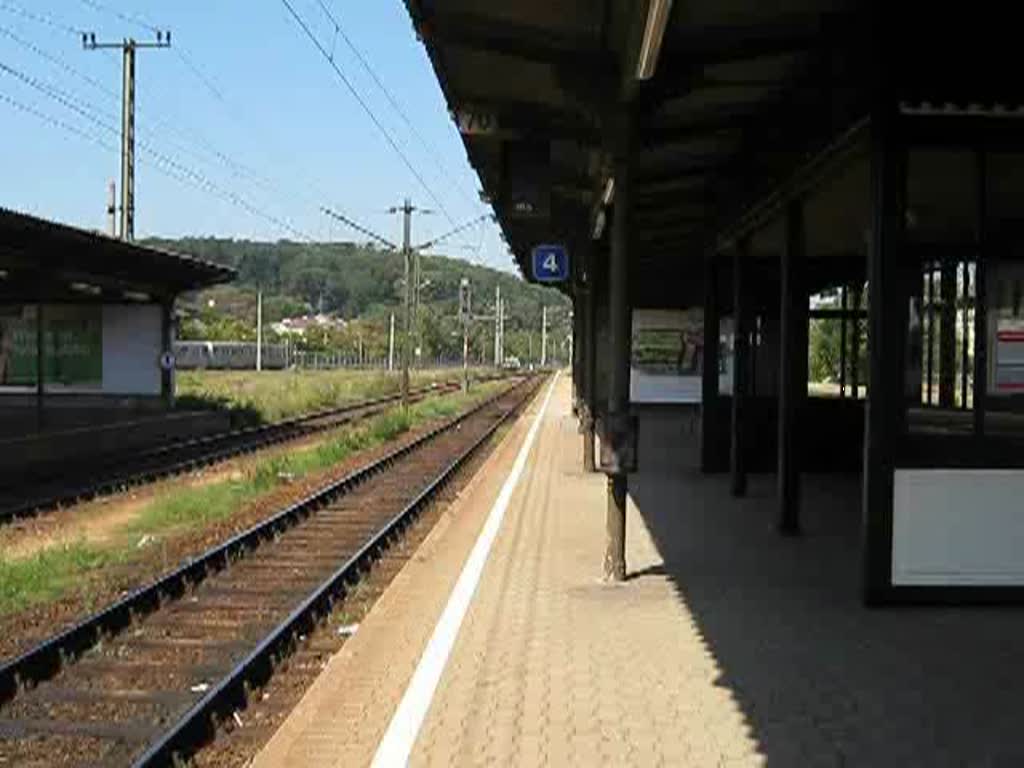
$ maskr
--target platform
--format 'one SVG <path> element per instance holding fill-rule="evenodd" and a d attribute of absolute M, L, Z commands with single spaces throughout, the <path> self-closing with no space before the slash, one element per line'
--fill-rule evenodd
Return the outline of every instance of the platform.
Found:
<path fill-rule="evenodd" d="M 856 477 L 812 477 L 805 484 L 805 534 L 797 539 L 775 533 L 774 477 L 753 476 L 750 496 L 739 503 L 729 496 L 727 479 L 697 473 L 697 439 L 686 419 L 659 412 L 643 418 L 640 472 L 631 478 L 627 556 L 631 577 L 620 587 L 599 583 L 606 480 L 581 473 L 579 436 L 569 408 L 569 382 L 561 378 L 467 613 L 410 751 L 412 765 L 964 765 L 1012 765 L 1024 761 L 1024 736 L 1019 729 L 1018 698 L 1024 679 L 1024 648 L 1015 640 L 1024 628 L 1024 612 L 1010 608 L 865 609 L 859 601 L 859 497 Z M 370 764 L 537 410 L 535 403 L 446 515 L 256 761 L 256 766 Z"/>

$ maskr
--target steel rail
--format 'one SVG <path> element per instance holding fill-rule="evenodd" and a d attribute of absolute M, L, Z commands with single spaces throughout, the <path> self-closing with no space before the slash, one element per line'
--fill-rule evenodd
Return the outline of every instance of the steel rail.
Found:
<path fill-rule="evenodd" d="M 137 465 L 153 462 L 156 466 L 116 471 L 113 461 L 99 463 L 94 471 L 104 474 L 99 479 L 68 486 L 65 490 L 21 501 L 0 509 L 0 525 L 35 516 L 62 505 L 96 497 L 179 474 L 341 426 L 346 423 L 378 414 L 382 406 L 399 402 L 402 396 L 396 393 L 347 405 L 292 417 L 271 423 L 171 442 L 136 454 L 131 461 Z M 461 387 L 461 382 L 451 381 L 416 389 L 410 394 L 418 400 L 435 393 L 442 394 L 455 391 Z M 378 409 L 351 419 L 341 418 L 365 409 Z M 492 375 L 477 380 L 483 382 L 504 378 Z M 194 455 L 180 459 L 175 455 L 194 451 Z M 166 457 L 166 464 L 160 464 L 161 457 Z M 314 424 L 326 419 L 328 423 Z"/>
<path fill-rule="evenodd" d="M 141 587 L 69 628 L 41 642 L 18 656 L 0 663 L 0 706 L 13 699 L 21 686 L 42 682 L 58 674 L 65 665 L 105 638 L 116 634 L 132 624 L 137 617 L 145 616 L 159 609 L 162 603 L 182 597 L 189 589 L 278 534 L 298 523 L 367 480 L 385 471 L 400 459 L 416 451 L 444 433 L 456 429 L 467 419 L 534 379 L 528 378 L 514 385 L 367 465 L 321 488 L 310 495 L 212 548 L 174 570 Z"/>
<path fill-rule="evenodd" d="M 537 391 L 533 387 L 526 396 L 510 409 L 446 467 L 435 479 L 317 588 L 277 626 L 238 664 L 179 720 L 174 724 L 133 763 L 134 768 L 159 768 L 181 764 L 216 735 L 217 723 L 246 707 L 250 690 L 263 686 L 270 678 L 278 661 L 295 650 L 299 636 L 308 636 L 322 619 L 330 613 L 336 600 L 344 596 L 349 584 L 358 581 L 359 574 L 427 507 L 454 478 L 456 474 L 477 452 L 529 399 Z"/>

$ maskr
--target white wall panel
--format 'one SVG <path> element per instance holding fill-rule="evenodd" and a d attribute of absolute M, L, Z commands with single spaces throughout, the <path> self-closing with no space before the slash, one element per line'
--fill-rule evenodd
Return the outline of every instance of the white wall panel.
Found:
<path fill-rule="evenodd" d="M 1001 586 L 1024 585 L 1024 471 L 992 470 L 923 469 L 925 470 L 895 470 L 893 521 L 892 580 L 895 586 Z"/>
<path fill-rule="evenodd" d="M 161 308 L 157 305 L 104 305 L 103 310 L 103 392 L 107 394 L 148 395 L 161 395 L 161 374 L 159 360 L 162 348 L 161 337 Z"/>

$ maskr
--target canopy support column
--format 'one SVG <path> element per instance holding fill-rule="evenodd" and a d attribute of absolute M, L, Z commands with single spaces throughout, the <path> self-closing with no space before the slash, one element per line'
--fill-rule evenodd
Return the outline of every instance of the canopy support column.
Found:
<path fill-rule="evenodd" d="M 778 417 L 778 473 L 779 531 L 786 535 L 797 535 L 800 530 L 801 480 L 801 420 L 807 395 L 808 363 L 808 298 L 805 278 L 806 264 L 804 215 L 802 202 L 796 201 L 789 204 L 786 213 L 786 242 L 781 259 L 780 366 Z"/>
<path fill-rule="evenodd" d="M 899 129 L 899 118 L 895 99 L 879 99 L 871 119 L 872 237 L 868 259 L 868 302 L 870 367 L 866 416 L 863 502 L 863 592 L 866 603 L 882 602 L 892 586 L 892 551 L 894 470 L 897 440 L 902 433 L 903 411 L 904 352 L 908 312 L 901 261 L 905 217 L 906 147 Z"/>
<path fill-rule="evenodd" d="M 172 297 L 161 304 L 161 347 L 164 354 L 169 356 L 169 360 L 173 361 L 174 337 L 173 319 L 174 315 L 174 301 Z M 161 365 L 161 392 L 166 408 L 174 408 L 174 366 L 172 361 L 172 365 Z"/>
<path fill-rule="evenodd" d="M 718 267 L 716 258 L 712 254 L 705 263 L 703 330 L 702 388 L 701 401 L 701 468 L 704 473 L 719 471 L 719 450 L 718 419 L 720 362 L 720 311 L 718 297 Z"/>
<path fill-rule="evenodd" d="M 734 253 L 733 276 L 735 341 L 733 361 L 733 386 L 731 424 L 731 490 L 734 497 L 745 496 L 747 489 L 747 478 L 745 460 L 745 441 L 744 408 L 748 390 L 750 355 L 750 316 L 749 297 L 747 293 L 747 273 L 750 256 L 750 238 L 743 238 L 738 242 Z"/>
<path fill-rule="evenodd" d="M 607 536 L 603 575 L 607 581 L 624 581 L 626 572 L 625 549 L 626 506 L 628 486 L 628 473 L 635 470 L 635 431 L 630 412 L 630 376 L 631 310 L 629 300 L 629 249 L 631 221 L 631 182 L 632 108 L 628 105 L 620 105 L 621 119 L 616 137 L 614 171 L 615 193 L 608 275 L 609 317 L 609 384 L 608 411 L 602 427 L 602 449 L 601 464 L 608 477 L 607 510 Z"/>
<path fill-rule="evenodd" d="M 43 431 L 45 424 L 45 328 L 44 305 L 41 299 L 37 304 L 36 311 L 36 392 L 37 424 L 37 431 Z"/>
<path fill-rule="evenodd" d="M 583 331 L 582 348 L 582 378 L 583 384 L 581 418 L 581 430 L 583 438 L 583 467 L 585 472 L 594 472 L 596 467 L 595 458 L 595 434 L 594 430 L 596 390 L 595 375 L 595 347 L 596 343 L 595 322 L 595 291 L 588 273 L 588 284 L 584 292 L 581 310 L 582 316 L 581 326 Z"/>

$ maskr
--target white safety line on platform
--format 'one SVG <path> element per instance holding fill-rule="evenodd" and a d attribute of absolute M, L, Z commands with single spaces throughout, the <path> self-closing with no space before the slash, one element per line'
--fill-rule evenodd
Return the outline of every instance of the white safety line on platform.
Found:
<path fill-rule="evenodd" d="M 407 765 L 414 744 L 428 711 L 438 684 L 449 658 L 462 623 L 475 593 L 492 546 L 496 538 L 513 493 L 523 472 L 530 452 L 551 399 L 559 375 L 557 371 L 548 389 L 545 399 L 517 456 L 511 471 L 489 513 L 485 523 L 463 568 L 405 692 L 376 751 L 372 764 L 376 768 L 388 768 Z"/>

